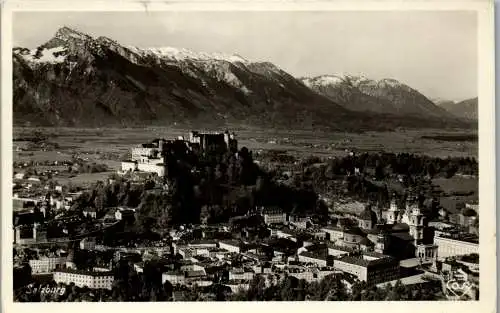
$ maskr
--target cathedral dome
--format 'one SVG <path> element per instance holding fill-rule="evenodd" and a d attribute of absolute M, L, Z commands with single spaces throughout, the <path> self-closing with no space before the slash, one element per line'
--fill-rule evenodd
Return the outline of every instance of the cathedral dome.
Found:
<path fill-rule="evenodd" d="M 393 231 L 405 231 L 409 230 L 409 226 L 407 224 L 403 223 L 396 223 L 392 228 Z"/>
<path fill-rule="evenodd" d="M 477 215 L 476 211 L 471 208 L 466 207 L 462 209 L 461 212 L 462 215 L 468 217 L 472 217 Z"/>
<path fill-rule="evenodd" d="M 364 237 L 365 235 L 365 233 L 358 227 L 350 227 L 344 230 L 345 235 L 346 234 L 358 236 L 360 236 Z"/>

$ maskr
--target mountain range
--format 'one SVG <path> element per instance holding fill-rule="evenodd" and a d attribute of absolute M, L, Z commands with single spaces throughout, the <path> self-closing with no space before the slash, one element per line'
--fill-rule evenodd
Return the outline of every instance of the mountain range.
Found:
<path fill-rule="evenodd" d="M 312 78 L 302 78 L 303 83 L 319 93 L 324 95 L 339 104 L 348 109 L 356 111 L 366 111 L 382 113 L 388 113 L 406 116 L 422 116 L 442 118 L 450 118 L 453 116 L 444 109 L 436 105 L 430 100 L 416 90 L 394 79 L 384 79 L 377 81 L 361 76 L 344 75 L 340 76 L 334 75 L 325 75 Z"/>
<path fill-rule="evenodd" d="M 174 124 L 205 126 L 217 126 L 231 124 L 310 129 L 359 130 L 387 130 L 399 127 L 470 127 L 471 123 L 458 118 L 435 104 L 415 90 L 394 80 L 373 81 L 365 78 L 324 76 L 315 78 L 296 78 L 269 62 L 252 62 L 240 56 L 220 53 L 202 53 L 176 48 L 140 48 L 122 45 L 106 37 L 93 37 L 64 26 L 48 41 L 35 49 L 17 47 L 13 49 L 13 95 L 14 125 L 61 126 L 166 126 Z"/>
<path fill-rule="evenodd" d="M 474 98 L 468 99 L 461 101 L 443 100 L 439 100 L 435 101 L 436 104 L 449 112 L 455 116 L 461 118 L 472 120 L 478 120 L 478 98 L 476 97 Z"/>

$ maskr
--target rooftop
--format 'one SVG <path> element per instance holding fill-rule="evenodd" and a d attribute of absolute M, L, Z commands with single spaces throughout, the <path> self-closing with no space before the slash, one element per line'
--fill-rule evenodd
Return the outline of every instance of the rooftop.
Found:
<path fill-rule="evenodd" d="M 339 227 L 332 225 L 328 225 L 324 227 L 322 227 L 322 229 L 333 230 L 338 231 L 342 231 L 344 230 L 340 227 Z"/>
<path fill-rule="evenodd" d="M 440 238 L 454 240 L 460 241 L 477 244 L 479 243 L 479 240 L 477 235 L 469 234 L 458 234 L 448 235 L 441 234 L 435 238 Z"/>
<path fill-rule="evenodd" d="M 203 245 L 216 245 L 217 243 L 218 242 L 214 240 L 200 239 L 198 240 L 193 240 L 188 243 L 188 246 Z"/>
<path fill-rule="evenodd" d="M 322 260 L 326 261 L 327 259 L 327 255 L 324 253 L 315 253 L 307 251 L 304 251 L 299 254 L 302 256 L 303 256 L 316 259 Z"/>
<path fill-rule="evenodd" d="M 360 228 L 355 226 L 356 227 L 351 227 L 344 230 L 344 234 L 345 233 L 353 235 L 361 236 L 365 236 L 365 234 Z"/>
<path fill-rule="evenodd" d="M 87 271 L 83 270 L 67 269 L 57 269 L 53 272 L 67 273 L 72 274 L 82 275 L 93 276 L 114 276 L 114 274 L 110 271 Z"/>
<path fill-rule="evenodd" d="M 240 242 L 236 240 L 220 240 L 219 243 L 223 243 L 223 244 L 235 246 L 239 247 L 241 246 L 241 242 Z"/>
<path fill-rule="evenodd" d="M 408 233 L 403 232 L 401 233 L 395 233 L 390 235 L 393 237 L 395 237 L 401 240 L 406 241 L 410 241 L 414 240 L 413 236 L 412 236 Z"/>
<path fill-rule="evenodd" d="M 392 230 L 393 231 L 404 231 L 409 230 L 409 226 L 407 224 L 403 223 L 397 223 L 393 225 Z"/>
<path fill-rule="evenodd" d="M 361 257 L 351 256 L 345 256 L 336 260 L 335 262 L 344 262 L 357 265 L 364 267 L 375 267 L 380 265 L 389 264 L 394 264 L 394 265 L 398 264 L 398 261 L 393 258 L 389 257 L 380 258 L 380 259 L 371 260 L 367 260 Z"/>
<path fill-rule="evenodd" d="M 353 252 L 353 250 L 349 248 L 342 246 L 335 245 L 335 244 L 331 242 L 327 242 L 327 246 L 329 249 L 333 249 L 346 252 Z"/>

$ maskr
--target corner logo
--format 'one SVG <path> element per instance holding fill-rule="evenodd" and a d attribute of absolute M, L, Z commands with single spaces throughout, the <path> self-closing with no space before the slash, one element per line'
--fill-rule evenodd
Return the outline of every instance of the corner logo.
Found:
<path fill-rule="evenodd" d="M 472 283 L 468 281 L 465 273 L 459 270 L 458 271 L 454 271 L 449 274 L 443 276 L 445 283 L 445 290 L 444 292 L 447 298 L 451 300 L 458 300 L 462 299 L 464 295 L 468 294 L 472 287 Z"/>

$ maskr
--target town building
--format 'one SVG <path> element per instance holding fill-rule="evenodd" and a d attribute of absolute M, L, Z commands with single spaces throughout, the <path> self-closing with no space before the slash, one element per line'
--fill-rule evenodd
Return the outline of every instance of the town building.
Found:
<path fill-rule="evenodd" d="M 96 241 L 94 237 L 88 237 L 82 239 L 79 244 L 81 250 L 95 250 L 96 245 Z"/>
<path fill-rule="evenodd" d="M 334 260 L 334 269 L 354 275 L 360 280 L 372 285 L 394 280 L 398 279 L 400 276 L 399 262 L 394 258 L 386 256 L 376 256 L 365 254 L 357 256 L 344 256 Z"/>
<path fill-rule="evenodd" d="M 119 207 L 115 212 L 115 219 L 121 221 L 119 220 L 130 219 L 134 220 L 135 209 L 131 208 L 129 208 Z"/>
<path fill-rule="evenodd" d="M 250 285 L 248 281 L 238 280 L 240 281 L 227 281 L 229 282 L 224 285 L 230 288 L 232 293 L 237 293 L 239 292 L 248 290 L 250 287 Z"/>
<path fill-rule="evenodd" d="M 457 216 L 457 224 L 467 228 L 472 226 L 478 217 L 477 211 L 472 208 L 470 204 L 463 208 Z"/>
<path fill-rule="evenodd" d="M 255 274 L 253 270 L 249 268 L 233 268 L 233 269 L 229 271 L 229 280 L 251 280 L 254 278 Z"/>
<path fill-rule="evenodd" d="M 43 256 L 38 259 L 29 260 L 29 264 L 31 268 L 32 274 L 49 273 L 57 269 L 62 269 L 65 265 L 68 258 L 57 256 L 51 257 Z"/>
<path fill-rule="evenodd" d="M 170 272 L 164 273 L 162 275 L 162 284 L 163 284 L 167 281 L 171 283 L 173 285 L 179 284 L 182 285 L 185 283 L 186 279 L 185 273 L 182 271 L 174 271 Z"/>
<path fill-rule="evenodd" d="M 47 231 L 46 226 L 38 223 L 35 223 L 31 225 L 21 224 L 14 227 L 14 243 L 22 245 L 23 244 L 31 244 L 39 242 L 43 242 L 47 241 Z"/>
<path fill-rule="evenodd" d="M 316 264 L 317 266 L 324 267 L 328 266 L 328 257 L 327 253 L 322 253 L 322 251 L 317 251 L 313 252 L 307 251 L 302 251 L 298 256 L 298 258 L 299 262 Z"/>
<path fill-rule="evenodd" d="M 343 238 L 337 242 L 339 245 L 352 249 L 360 248 L 359 247 L 362 241 L 365 237 L 366 239 L 366 234 L 358 227 L 350 227 L 343 230 Z"/>
<path fill-rule="evenodd" d="M 474 253 L 477 254 L 479 253 L 479 244 L 476 237 L 475 239 L 472 235 L 468 237 L 464 235 L 450 236 L 439 235 L 434 238 L 434 244 L 437 245 L 437 257 L 441 259 L 452 256 L 465 255 Z"/>
<path fill-rule="evenodd" d="M 290 266 L 287 270 L 287 275 L 294 277 L 298 279 L 303 279 L 310 283 L 312 282 L 316 282 L 320 281 L 325 278 L 325 277 L 336 273 L 340 273 L 339 271 L 335 272 L 335 271 L 330 269 L 314 268 L 296 267 Z"/>
<path fill-rule="evenodd" d="M 231 151 L 236 152 L 238 148 L 237 141 L 234 134 L 227 131 L 223 132 L 205 132 L 191 131 L 189 135 L 189 143 L 191 144 L 198 145 L 202 151 L 220 151 L 218 152 Z"/>
<path fill-rule="evenodd" d="M 86 286 L 91 289 L 106 289 L 111 290 L 114 279 L 113 273 L 109 271 L 87 271 L 71 269 L 59 269 L 54 271 L 53 278 L 56 283 L 70 284 L 73 283 L 77 286 L 82 288 Z"/>
<path fill-rule="evenodd" d="M 311 223 L 310 218 L 308 217 L 294 215 L 290 215 L 288 218 L 288 220 L 289 224 L 297 228 L 298 229 L 306 229 Z"/>
<path fill-rule="evenodd" d="M 241 253 L 242 251 L 240 242 L 235 240 L 223 240 L 219 241 L 219 247 L 230 252 Z"/>
<path fill-rule="evenodd" d="M 262 213 L 263 219 L 264 217 L 264 222 L 266 225 L 275 224 L 282 224 L 286 222 L 287 220 L 287 216 L 285 212 L 280 208 L 265 208 Z"/>
<path fill-rule="evenodd" d="M 369 205 L 367 205 L 364 211 L 359 215 L 358 220 L 358 225 L 361 229 L 365 229 L 370 230 L 374 228 L 377 222 L 377 214 L 373 211 Z"/>
<path fill-rule="evenodd" d="M 350 253 L 354 252 L 353 250 L 345 247 L 336 245 L 328 241 L 327 246 L 328 255 L 335 257 L 340 257 L 345 255 L 349 255 Z"/>
<path fill-rule="evenodd" d="M 207 276 L 206 272 L 204 268 L 199 266 L 193 266 L 189 265 L 191 266 L 186 266 L 182 267 L 178 270 L 167 272 L 162 274 L 162 284 L 168 281 L 173 285 L 196 285 L 200 286 L 207 285 Z"/>
<path fill-rule="evenodd" d="M 97 212 L 95 208 L 91 207 L 88 207 L 84 209 L 83 212 L 82 212 L 85 217 L 87 217 L 95 219 L 97 218 Z"/>
<path fill-rule="evenodd" d="M 176 151 L 180 148 L 186 151 L 195 149 L 203 151 L 215 151 L 222 153 L 229 151 L 236 152 L 238 148 L 237 141 L 234 134 L 227 132 L 205 132 L 191 131 L 187 142 L 182 136 L 175 140 L 156 139 L 151 142 L 142 144 L 131 149 L 130 159 L 121 161 L 121 173 L 140 172 L 152 173 L 160 177 L 164 177 L 168 168 L 167 161 L 164 156 L 170 151 Z"/>
<path fill-rule="evenodd" d="M 335 242 L 338 240 L 342 239 L 344 235 L 343 232 L 344 232 L 342 228 L 333 225 L 329 225 L 322 228 L 320 229 L 323 231 L 327 234 L 327 236 L 331 242 Z"/>
<path fill-rule="evenodd" d="M 165 164 L 163 156 L 165 146 L 166 142 L 162 138 L 149 143 L 142 144 L 139 146 L 131 149 L 131 159 L 122 161 L 121 168 L 123 172 L 130 172 L 139 171 L 143 172 L 154 173 L 161 177 L 165 176 Z"/>

